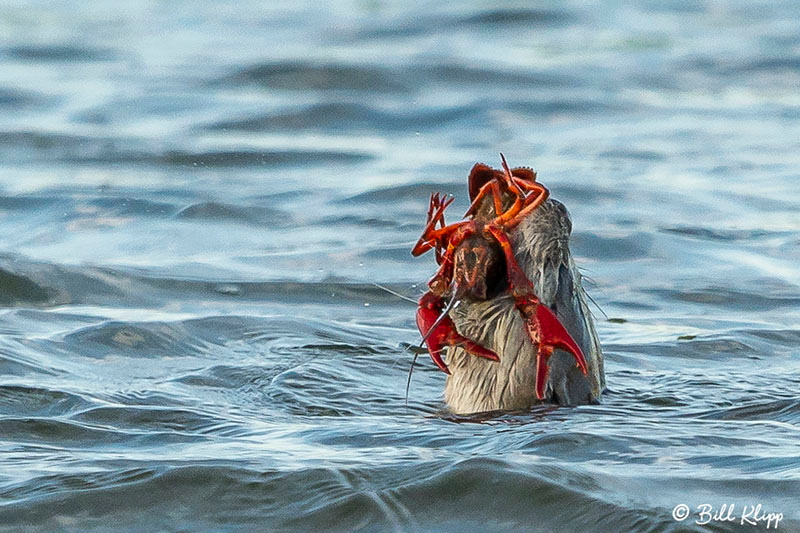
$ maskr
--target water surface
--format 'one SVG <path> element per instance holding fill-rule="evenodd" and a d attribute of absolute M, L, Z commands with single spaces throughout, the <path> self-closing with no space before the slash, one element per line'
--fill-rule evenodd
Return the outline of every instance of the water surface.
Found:
<path fill-rule="evenodd" d="M 800 9 L 792 2 L 648 2 L 632 5 L 537 4 L 336 2 L 279 4 L 205 2 L 77 3 L 0 5 L 0 529 L 98 530 L 531 530 L 659 531 L 701 527 L 671 518 L 675 505 L 758 505 L 784 516 L 780 530 L 800 529 L 800 327 L 800 97 Z M 513 165 L 531 165 L 573 216 L 572 250 L 585 273 L 606 357 L 608 389 L 601 405 L 461 419 L 441 415 L 444 375 L 425 359 L 415 371 L 407 408 L 403 397 L 411 355 L 402 347 L 418 341 L 412 305 L 373 284 L 416 299 L 435 267 L 432 257 L 413 259 L 408 252 L 421 231 L 430 191 L 455 193 L 454 215 L 466 209 L 466 175 L 477 160 L 497 166 L 502 150 Z M 747 530 L 736 523 L 711 523 L 712 530 Z"/>

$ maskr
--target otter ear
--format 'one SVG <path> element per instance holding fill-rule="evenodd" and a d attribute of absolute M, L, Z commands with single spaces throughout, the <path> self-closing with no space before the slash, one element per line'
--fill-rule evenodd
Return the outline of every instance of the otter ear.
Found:
<path fill-rule="evenodd" d="M 511 170 L 512 175 L 528 181 L 535 182 L 537 174 L 533 169 L 526 167 L 518 167 Z"/>
<path fill-rule="evenodd" d="M 474 200 L 483 186 L 497 176 L 498 172 L 490 167 L 482 163 L 476 163 L 473 167 L 470 173 L 468 182 L 469 184 L 469 191 L 470 201 Z"/>

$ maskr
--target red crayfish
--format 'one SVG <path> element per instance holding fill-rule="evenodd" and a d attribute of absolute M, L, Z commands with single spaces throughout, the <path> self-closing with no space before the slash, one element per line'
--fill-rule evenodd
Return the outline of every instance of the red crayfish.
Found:
<path fill-rule="evenodd" d="M 516 308 L 523 316 L 527 335 L 533 343 L 538 345 L 535 389 L 537 398 L 543 401 L 549 366 L 546 361 L 557 347 L 572 354 L 583 374 L 587 374 L 587 364 L 581 349 L 551 310 L 539 300 L 530 281 L 517 262 L 509 233 L 524 219 L 550 197 L 548 189 L 536 181 L 536 173 L 527 167 L 510 169 L 501 153 L 503 172 L 479 163 L 472 168 L 469 178 L 469 193 L 471 204 L 465 215 L 466 221 L 445 225 L 444 211 L 454 200 L 437 193 L 431 195 L 426 225 L 420 238 L 412 250 L 412 255 L 418 256 L 433 248 L 439 269 L 428 283 L 429 290 L 420 298 L 416 321 L 434 363 L 445 373 L 451 374 L 442 357 L 442 350 L 449 346 L 460 346 L 472 355 L 495 361 L 500 361 L 496 353 L 459 334 L 448 314 L 454 303 L 464 300 L 487 300 L 506 290 L 513 296 Z M 448 294 L 450 303 L 446 304 Z"/>

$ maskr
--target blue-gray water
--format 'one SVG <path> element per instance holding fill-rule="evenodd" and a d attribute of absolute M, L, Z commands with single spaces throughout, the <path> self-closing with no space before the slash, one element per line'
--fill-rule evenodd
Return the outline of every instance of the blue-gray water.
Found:
<path fill-rule="evenodd" d="M 780 530 L 800 530 L 800 8 L 795 2 L 606 2 L 602 5 L 463 2 L 396 3 L 366 0 L 325 3 L 213 2 L 3 2 L 0 16 L 0 529 L 77 530 L 523 530 L 666 530 L 698 526 L 671 518 L 675 505 L 756 505 L 784 515 Z M 573 214 L 573 251 L 589 282 L 586 289 L 606 314 L 596 311 L 609 387 L 600 406 L 541 409 L 486 419 L 458 420 L 441 415 L 444 375 L 421 357 L 406 409 L 403 396 L 411 355 L 401 347 L 418 341 L 413 305 L 374 286 L 373 282 L 416 298 L 436 268 L 432 257 L 412 259 L 408 251 L 422 229 L 430 191 L 455 193 L 451 219 L 466 208 L 466 175 L 477 160 L 498 166 L 501 150 L 513 165 L 530 165 Z M 735 522 L 709 523 L 713 530 L 755 530 Z"/>

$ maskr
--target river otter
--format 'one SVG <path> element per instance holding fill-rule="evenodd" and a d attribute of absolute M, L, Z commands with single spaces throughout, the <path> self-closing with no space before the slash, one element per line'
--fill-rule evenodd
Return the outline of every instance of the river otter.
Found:
<path fill-rule="evenodd" d="M 550 198 L 524 219 L 510 234 L 516 260 L 533 284 L 538 298 L 552 310 L 582 350 L 588 366 L 588 372 L 586 376 L 576 367 L 574 356 L 558 348 L 549 360 L 550 369 L 546 389 L 547 400 L 564 405 L 596 403 L 605 387 L 602 352 L 581 282 L 581 275 L 573 261 L 568 245 L 572 222 L 564 205 Z M 536 347 L 525 332 L 523 318 L 515 307 L 513 297 L 506 292 L 491 294 L 493 287 L 489 287 L 489 299 L 466 299 L 451 311 L 450 315 L 459 333 L 496 353 L 500 357 L 498 362 L 476 357 L 457 347 L 450 347 L 447 356 L 447 364 L 451 372 L 446 381 L 444 399 L 453 413 L 462 414 L 485 411 L 526 409 L 538 403 L 534 386 L 536 375 Z"/>

